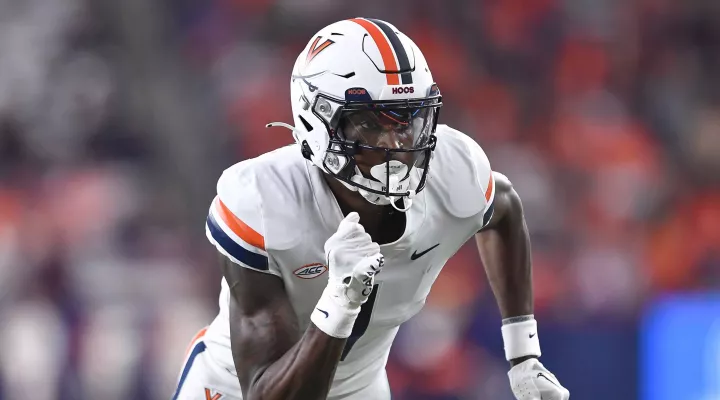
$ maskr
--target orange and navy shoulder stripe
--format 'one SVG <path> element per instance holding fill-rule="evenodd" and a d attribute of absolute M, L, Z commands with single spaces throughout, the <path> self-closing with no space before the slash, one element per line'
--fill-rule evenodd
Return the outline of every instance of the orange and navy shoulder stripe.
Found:
<path fill-rule="evenodd" d="M 412 71 L 407 52 L 399 37 L 390 25 L 380 20 L 375 19 L 357 18 L 349 20 L 358 24 L 364 28 L 375 43 L 380 52 L 383 63 L 381 72 L 386 73 L 387 85 L 413 84 Z"/>
<path fill-rule="evenodd" d="M 202 340 L 208 328 L 203 328 L 193 339 L 190 344 L 188 351 L 186 351 L 186 361 L 179 379 L 177 387 L 172 399 L 173 400 L 177 400 L 182 392 L 184 384 L 196 358 L 208 348 Z"/>
<path fill-rule="evenodd" d="M 484 212 L 482 226 L 486 226 L 490 221 L 494 213 L 494 177 L 491 171 L 490 175 L 485 192 L 486 207 Z"/>
<path fill-rule="evenodd" d="M 185 352 L 185 358 L 188 358 L 189 355 L 194 346 L 199 341 L 204 337 L 207 331 L 208 327 L 204 327 L 194 336 L 188 345 Z"/>
<path fill-rule="evenodd" d="M 268 259 L 265 247 L 265 238 L 229 210 L 219 197 L 216 197 L 213 203 L 206 221 L 206 225 L 209 232 L 212 237 L 218 245 L 237 261 L 249 267 L 260 270 L 268 270 Z"/>
<path fill-rule="evenodd" d="M 485 197 L 487 204 L 491 201 L 494 189 L 494 178 L 491 172 L 485 192 Z"/>

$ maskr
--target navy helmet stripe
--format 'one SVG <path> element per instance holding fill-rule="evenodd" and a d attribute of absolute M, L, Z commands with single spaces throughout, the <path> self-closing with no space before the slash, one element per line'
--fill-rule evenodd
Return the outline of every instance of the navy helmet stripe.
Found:
<path fill-rule="evenodd" d="M 220 227 L 212 214 L 209 214 L 207 220 L 207 225 L 210 232 L 215 241 L 226 251 L 233 257 L 239 261 L 252 268 L 264 271 L 269 270 L 268 258 L 261 254 L 255 253 L 244 248 L 227 235 Z"/>
<path fill-rule="evenodd" d="M 411 84 L 413 83 L 411 67 L 407 53 L 399 37 L 388 24 L 380 20 L 374 19 L 368 19 L 381 29 L 388 39 L 396 54 L 399 66 L 399 71 L 402 72 L 401 76 L 402 84 Z"/>

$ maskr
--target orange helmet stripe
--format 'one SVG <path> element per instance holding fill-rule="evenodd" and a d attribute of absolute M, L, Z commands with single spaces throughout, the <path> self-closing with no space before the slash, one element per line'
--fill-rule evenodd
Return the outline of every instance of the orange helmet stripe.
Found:
<path fill-rule="evenodd" d="M 365 29 L 376 44 L 380 52 L 383 62 L 385 71 L 399 71 L 398 65 L 393 52 L 391 45 L 378 26 L 368 20 L 359 18 L 349 20 L 360 25 Z M 396 73 L 386 73 L 387 85 L 400 85 L 400 76 Z"/>

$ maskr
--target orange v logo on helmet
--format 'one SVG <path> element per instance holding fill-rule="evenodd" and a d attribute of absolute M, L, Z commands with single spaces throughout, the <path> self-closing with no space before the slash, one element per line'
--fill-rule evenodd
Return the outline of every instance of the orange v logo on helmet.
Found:
<path fill-rule="evenodd" d="M 310 47 L 309 51 L 306 58 L 306 64 L 309 64 L 311 60 L 315 58 L 318 54 L 331 45 L 335 42 L 327 38 L 323 43 L 318 46 L 318 43 L 322 37 L 318 36 L 314 41 Z"/>

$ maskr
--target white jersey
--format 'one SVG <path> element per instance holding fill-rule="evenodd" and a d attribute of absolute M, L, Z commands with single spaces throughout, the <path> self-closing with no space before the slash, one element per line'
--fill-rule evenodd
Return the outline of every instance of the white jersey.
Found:
<path fill-rule="evenodd" d="M 440 124 L 436 131 L 437 141 L 425 189 L 419 193 L 407 214 L 406 232 L 397 241 L 380 246 L 386 265 L 377 277 L 374 291 L 362 308 L 335 375 L 329 398 L 339 398 L 363 389 L 383 375 L 391 345 L 400 325 L 418 312 L 423 306 L 433 283 L 448 259 L 491 218 L 494 193 L 494 182 L 488 159 L 479 145 L 463 133 Z M 207 236 L 218 250 L 242 268 L 248 268 L 282 278 L 301 328 L 304 332 L 310 322 L 310 316 L 328 281 L 323 244 L 333 234 L 344 217 L 320 170 L 304 159 L 298 146 L 292 145 L 237 164 L 226 170 L 218 181 L 217 193 L 207 220 Z M 234 372 L 229 333 L 229 289 L 223 278 L 219 303 L 221 312 L 207 330 L 204 340 L 210 357 L 223 369 Z M 239 386 L 235 386 L 233 396 L 239 397 Z"/>

